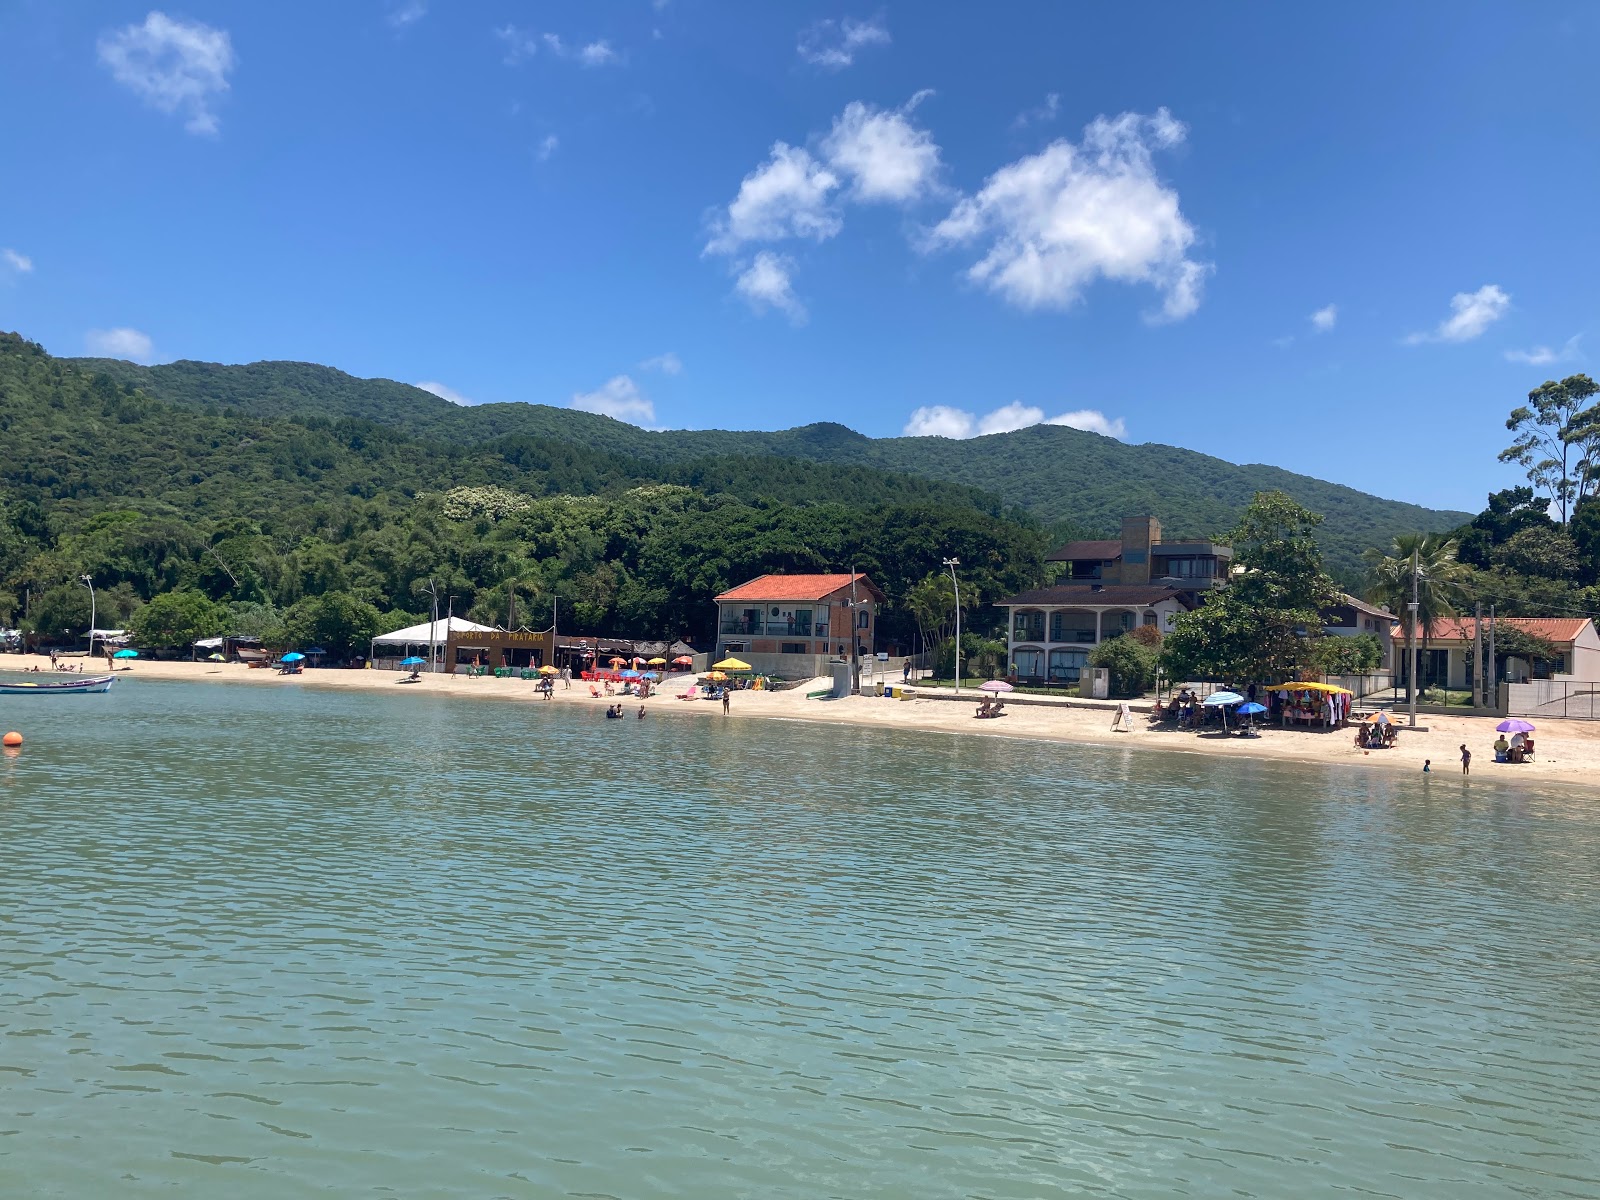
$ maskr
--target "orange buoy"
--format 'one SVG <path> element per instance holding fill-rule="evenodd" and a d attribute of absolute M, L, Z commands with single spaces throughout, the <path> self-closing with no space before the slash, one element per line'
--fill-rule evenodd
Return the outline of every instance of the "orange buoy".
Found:
<path fill-rule="evenodd" d="M 0 738 L 0 743 L 7 747 L 16 747 L 22 745 L 23 741 L 22 735 L 15 731 L 11 731 L 4 734 L 3 738 Z"/>

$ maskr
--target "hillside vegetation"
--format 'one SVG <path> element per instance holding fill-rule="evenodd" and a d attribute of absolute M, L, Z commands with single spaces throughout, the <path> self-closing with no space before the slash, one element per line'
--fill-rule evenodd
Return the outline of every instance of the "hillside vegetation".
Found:
<path fill-rule="evenodd" d="M 1347 577 L 1358 571 L 1364 550 L 1389 544 L 1398 533 L 1452 529 L 1470 516 L 1373 497 L 1351 488 L 1265 465 L 1240 465 L 1188 450 L 1151 443 L 1138 446 L 1066 427 L 1045 425 L 963 441 L 929 437 L 871 439 L 835 423 L 774 432 L 703 430 L 653 432 L 597 415 L 540 405 L 501 404 L 462 408 L 408 385 L 385 380 L 361 380 L 324 366 L 273 362 L 234 366 L 188 362 L 145 368 L 126 363 L 82 361 L 171 404 L 264 417 L 299 415 L 362 418 L 441 445 L 478 446 L 509 438 L 575 446 L 649 465 L 697 463 L 702 470 L 727 457 L 773 459 L 862 468 L 973 488 L 1028 511 L 1042 523 L 1085 536 L 1114 535 L 1124 515 L 1156 514 L 1174 537 L 1203 536 L 1231 527 L 1256 492 L 1277 488 L 1326 518 L 1318 534 L 1330 567 Z"/>

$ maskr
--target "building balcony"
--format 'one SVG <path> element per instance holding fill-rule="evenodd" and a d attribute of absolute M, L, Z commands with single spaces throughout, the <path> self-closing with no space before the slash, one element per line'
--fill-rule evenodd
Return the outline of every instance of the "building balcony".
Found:
<path fill-rule="evenodd" d="M 809 638 L 828 636 L 826 623 L 815 625 L 790 621 L 734 618 L 719 621 L 718 636 L 773 637 Z"/>

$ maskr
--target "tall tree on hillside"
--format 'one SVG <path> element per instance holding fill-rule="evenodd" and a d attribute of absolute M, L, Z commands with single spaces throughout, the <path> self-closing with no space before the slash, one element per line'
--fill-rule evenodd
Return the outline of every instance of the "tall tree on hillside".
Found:
<path fill-rule="evenodd" d="M 1515 462 L 1525 468 L 1531 483 L 1549 493 L 1558 510 L 1561 524 L 1566 524 L 1572 511 L 1600 482 L 1600 402 L 1600 386 L 1586 375 L 1578 374 L 1559 381 L 1547 381 L 1528 395 L 1529 404 L 1512 410 L 1505 427 L 1517 435 L 1513 444 L 1498 455 L 1501 462 Z"/>
<path fill-rule="evenodd" d="M 1389 556 L 1377 550 L 1368 551 L 1369 575 L 1368 599 L 1402 615 L 1402 622 L 1408 633 L 1411 621 L 1409 605 L 1412 601 L 1414 580 L 1418 606 L 1416 618 L 1424 655 L 1435 627 L 1446 618 L 1456 615 L 1456 606 L 1463 595 L 1469 570 L 1457 560 L 1458 543 L 1454 537 L 1444 534 L 1403 534 L 1395 539 Z"/>

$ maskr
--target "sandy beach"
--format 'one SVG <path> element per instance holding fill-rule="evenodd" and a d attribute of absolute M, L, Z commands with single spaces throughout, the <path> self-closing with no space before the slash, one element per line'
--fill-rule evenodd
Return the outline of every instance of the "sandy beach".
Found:
<path fill-rule="evenodd" d="M 894 700 L 863 696 L 836 700 L 810 700 L 805 694 L 828 685 L 823 680 L 786 691 L 738 691 L 731 697 L 731 719 L 774 719 L 1103 745 L 1129 745 L 1225 757 L 1327 763 L 1417 773 L 1428 758 L 1441 778 L 1460 775 L 1459 747 L 1464 741 L 1473 752 L 1473 776 L 1507 782 L 1591 784 L 1600 768 L 1600 722 L 1540 721 L 1537 762 L 1517 765 L 1494 763 L 1495 717 L 1425 715 L 1418 720 L 1427 730 L 1402 730 L 1397 747 L 1380 752 L 1357 749 L 1351 732 L 1268 727 L 1260 737 L 1246 739 L 1151 728 L 1145 715 L 1135 712 L 1133 732 L 1110 732 L 1114 704 L 1102 708 L 1011 705 L 999 721 L 975 721 L 973 703 L 927 698 Z M 558 680 L 553 700 L 542 700 L 529 680 L 423 674 L 416 683 L 401 683 L 398 673 L 372 670 L 308 670 L 294 677 L 238 664 L 141 661 L 117 672 L 120 678 L 222 682 L 263 687 L 306 687 L 381 691 L 394 689 L 473 700 L 604 707 L 615 699 L 591 696 L 581 680 L 565 690 Z M 650 717 L 723 719 L 721 703 L 678 699 L 694 679 L 676 676 L 644 704 Z M 6 671 L 42 666 L 41 678 L 51 669 L 45 656 L 8 656 L 0 665 Z M 12 725 L 25 724 L 25 710 L 13 708 Z M 624 700 L 631 720 L 640 702 Z"/>

